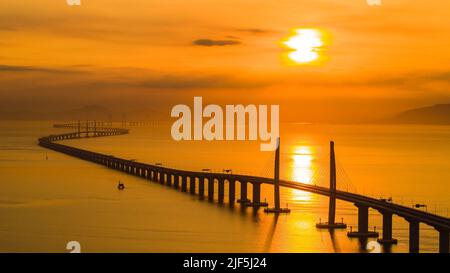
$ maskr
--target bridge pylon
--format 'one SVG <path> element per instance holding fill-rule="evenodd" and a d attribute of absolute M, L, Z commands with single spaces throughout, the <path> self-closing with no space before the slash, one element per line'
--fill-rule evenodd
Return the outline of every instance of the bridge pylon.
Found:
<path fill-rule="evenodd" d="M 330 186 L 329 205 L 328 222 L 320 222 L 316 224 L 316 228 L 323 229 L 345 229 L 347 226 L 343 221 L 339 223 L 335 222 L 336 199 L 336 164 L 334 148 L 334 143 L 332 140 L 330 143 Z"/>
<path fill-rule="evenodd" d="M 285 208 L 281 208 L 280 205 L 279 181 L 279 175 L 280 155 L 280 139 L 278 136 L 276 144 L 277 146 L 275 154 L 274 178 L 274 199 L 275 207 L 271 208 L 266 208 L 263 210 L 267 213 L 289 213 L 291 209 Z"/>

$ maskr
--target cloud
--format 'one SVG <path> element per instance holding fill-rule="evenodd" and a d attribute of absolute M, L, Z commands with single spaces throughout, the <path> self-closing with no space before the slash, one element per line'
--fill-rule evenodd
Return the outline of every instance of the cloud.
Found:
<path fill-rule="evenodd" d="M 235 39 L 233 40 L 241 39 L 239 37 L 231 35 L 227 35 L 229 36 L 224 36 L 229 39 Z"/>
<path fill-rule="evenodd" d="M 81 72 L 77 70 L 63 69 L 58 69 L 48 68 L 29 66 L 21 66 L 1 65 L 0 63 L 0 73 L 5 72 L 5 73 L 10 72 L 34 72 L 55 73 L 78 73 Z"/>
<path fill-rule="evenodd" d="M 256 28 L 242 28 L 238 29 L 234 29 L 239 32 L 243 32 L 253 34 L 267 34 L 275 32 L 276 31 L 266 29 Z"/>
<path fill-rule="evenodd" d="M 199 77 L 193 76 L 169 75 L 165 76 L 150 78 L 144 79 L 146 80 L 136 82 L 135 86 L 140 87 L 154 89 L 223 89 L 246 88 L 258 88 L 266 86 L 270 83 L 267 82 L 241 79 L 225 75 L 219 75 L 203 76 Z"/>
<path fill-rule="evenodd" d="M 392 86 L 395 87 L 407 87 L 411 89 L 418 88 L 422 85 L 426 84 L 435 83 L 439 83 L 450 84 L 450 71 L 437 71 L 433 72 L 426 72 L 410 73 L 402 75 L 394 76 L 389 76 L 372 79 L 367 82 L 369 84 L 373 86 L 386 87 Z"/>
<path fill-rule="evenodd" d="M 213 46 L 221 46 L 238 45 L 242 43 L 240 41 L 232 40 L 221 40 L 203 39 L 200 39 L 193 41 L 193 45 L 200 46 L 212 47 Z"/>

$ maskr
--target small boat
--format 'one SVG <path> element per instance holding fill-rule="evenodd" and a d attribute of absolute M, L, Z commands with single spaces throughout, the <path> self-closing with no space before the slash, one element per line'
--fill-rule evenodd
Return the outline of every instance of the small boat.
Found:
<path fill-rule="evenodd" d="M 118 186 L 118 190 L 124 190 L 125 189 L 125 185 L 121 182 L 119 180 Z"/>

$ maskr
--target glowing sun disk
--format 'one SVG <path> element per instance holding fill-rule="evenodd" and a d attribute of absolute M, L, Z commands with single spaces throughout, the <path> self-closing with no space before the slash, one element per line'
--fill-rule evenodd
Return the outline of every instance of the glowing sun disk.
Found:
<path fill-rule="evenodd" d="M 318 60 L 320 56 L 320 50 L 324 45 L 323 38 L 320 31 L 316 29 L 295 29 L 295 35 L 286 40 L 283 44 L 288 47 L 291 51 L 288 55 L 289 59 L 297 63 L 309 63 Z"/>

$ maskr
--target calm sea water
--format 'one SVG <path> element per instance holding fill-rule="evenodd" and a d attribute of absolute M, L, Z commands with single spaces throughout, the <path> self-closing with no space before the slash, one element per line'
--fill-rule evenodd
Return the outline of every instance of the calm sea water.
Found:
<path fill-rule="evenodd" d="M 38 136 L 65 131 L 52 128 L 51 122 L 0 122 L 0 252 L 66 252 L 67 241 L 79 241 L 84 252 L 361 252 L 365 247 L 365 242 L 347 238 L 345 230 L 331 232 L 316 230 L 315 223 L 322 219 L 326 220 L 328 200 L 324 197 L 285 188 L 281 192 L 282 203 L 293 211 L 288 215 L 276 216 L 249 208 L 242 210 L 238 205 L 233 208 L 209 202 L 167 187 L 41 148 L 36 145 Z M 395 202 L 406 204 L 423 203 L 428 205 L 427 210 L 446 216 L 450 207 L 450 126 L 324 125 L 283 124 L 281 130 L 282 143 L 281 160 L 281 178 L 327 186 L 329 141 L 335 140 L 338 165 L 338 188 L 379 197 L 393 197 Z M 238 173 L 266 176 L 273 176 L 273 153 L 260 152 L 258 142 L 175 142 L 171 140 L 169 126 L 132 128 L 131 135 L 66 141 L 64 143 L 113 155 L 148 163 L 161 163 L 166 166 L 192 170 L 211 169 L 219 172 L 226 168 Z M 394 236 L 400 242 L 389 251 L 408 252 L 408 225 L 402 218 L 394 217 Z M 437 252 L 438 233 L 431 227 L 421 224 L 421 252 Z M 352 204 L 338 202 L 337 217 L 342 218 L 350 226 L 357 226 L 356 210 Z M 370 211 L 370 225 L 381 231 L 381 216 L 375 211 Z M 272 204 L 272 188 L 263 186 L 262 197 Z M 126 184 L 127 190 L 118 192 L 115 186 L 119 180 Z"/>

